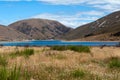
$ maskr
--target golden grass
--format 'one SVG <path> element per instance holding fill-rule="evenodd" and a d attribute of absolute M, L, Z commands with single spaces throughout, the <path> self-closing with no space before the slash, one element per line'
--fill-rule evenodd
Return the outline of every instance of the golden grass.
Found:
<path fill-rule="evenodd" d="M 80 53 L 68 50 L 66 51 L 58 51 L 50 50 L 50 48 L 48 47 L 29 47 L 35 50 L 35 54 L 30 56 L 29 58 L 25 58 L 24 56 L 18 56 L 14 58 L 11 58 L 9 55 L 10 53 L 15 51 L 16 50 L 22 50 L 25 48 L 23 47 L 4 47 L 0 48 L 0 55 L 4 55 L 8 56 L 7 59 L 8 59 L 8 63 L 7 67 L 11 67 L 16 64 L 22 66 L 22 69 L 24 69 L 28 70 L 31 74 L 31 80 L 79 80 L 77 79 L 84 80 L 120 80 L 120 69 L 115 70 L 107 68 L 107 63 L 104 61 L 112 57 L 120 57 L 120 48 L 118 47 L 105 47 L 102 49 L 99 48 L 101 47 L 91 47 L 91 53 Z M 81 79 L 82 78 L 75 78 L 71 76 L 71 71 L 77 70 L 75 69 L 79 69 L 87 72 L 84 73 L 87 73 L 85 77 Z"/>

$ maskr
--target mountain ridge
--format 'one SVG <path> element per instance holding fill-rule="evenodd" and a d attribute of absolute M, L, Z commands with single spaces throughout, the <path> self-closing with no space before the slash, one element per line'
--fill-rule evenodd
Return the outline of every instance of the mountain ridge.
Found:
<path fill-rule="evenodd" d="M 1 25 L 0 26 L 0 40 L 11 40 L 9 41 L 16 40 L 33 39 L 39 40 L 52 39 L 69 40 L 87 41 L 119 41 L 120 39 L 120 11 L 116 11 L 101 18 L 97 20 L 87 24 L 80 26 L 75 29 L 70 28 L 64 25 L 59 22 L 54 20 L 42 19 L 27 19 L 18 21 L 11 24 L 7 26 Z"/>
<path fill-rule="evenodd" d="M 64 35 L 63 39 L 70 40 L 88 40 L 88 41 L 92 40 L 107 41 L 107 40 L 110 41 L 116 40 L 120 40 L 120 11 L 118 11 L 113 13 L 112 13 L 97 20 L 93 22 L 80 26 L 77 28 L 69 32 Z M 93 39 L 91 39 L 95 37 L 93 36 L 97 36 L 97 38 Z M 100 35 L 104 34 L 103 35 L 105 36 L 98 36 Z M 108 37 L 106 39 L 106 36 L 110 36 Z"/>

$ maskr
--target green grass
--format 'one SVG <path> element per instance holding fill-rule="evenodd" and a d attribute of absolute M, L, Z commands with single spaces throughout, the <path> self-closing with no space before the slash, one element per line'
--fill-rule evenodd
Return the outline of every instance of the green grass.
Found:
<path fill-rule="evenodd" d="M 8 69 L 7 71 L 6 67 L 2 67 L 1 69 L 0 67 L 0 80 L 7 80 L 8 76 Z"/>
<path fill-rule="evenodd" d="M 0 55 L 0 66 L 6 66 L 8 64 L 7 57 L 3 55 Z"/>
<path fill-rule="evenodd" d="M 30 76 L 28 76 L 28 72 L 26 71 L 27 72 L 23 71 L 23 74 L 21 68 L 21 67 L 14 66 L 12 69 L 8 69 L 7 67 L 0 67 L 0 80 L 30 80 Z"/>
<path fill-rule="evenodd" d="M 34 54 L 34 49 L 26 49 L 23 51 L 22 52 L 25 56 L 29 57 L 29 56 Z"/>
<path fill-rule="evenodd" d="M 83 78 L 85 76 L 85 72 L 82 70 L 77 69 L 77 70 L 72 71 L 71 74 L 74 78 L 80 78 L 78 77 Z"/>
<path fill-rule="evenodd" d="M 29 49 L 27 48 L 21 51 L 17 50 L 16 51 L 11 53 L 10 56 L 14 57 L 19 56 L 23 56 L 28 57 L 34 54 L 34 49 Z"/>
<path fill-rule="evenodd" d="M 120 68 L 120 58 L 118 57 L 112 57 L 109 61 L 108 66 L 111 68 Z"/>
<path fill-rule="evenodd" d="M 13 69 L 8 69 L 5 67 L 1 67 L 0 72 L 0 80 L 20 80 L 20 67 L 18 70 L 15 66 Z"/>
<path fill-rule="evenodd" d="M 10 80 L 20 80 L 20 72 L 21 68 L 19 67 L 18 69 L 16 66 L 7 73 L 9 73 L 8 78 Z"/>
<path fill-rule="evenodd" d="M 78 52 L 85 52 L 89 53 L 90 52 L 90 48 L 87 46 L 53 46 L 52 45 L 51 50 L 56 50 L 61 51 L 70 50 Z"/>

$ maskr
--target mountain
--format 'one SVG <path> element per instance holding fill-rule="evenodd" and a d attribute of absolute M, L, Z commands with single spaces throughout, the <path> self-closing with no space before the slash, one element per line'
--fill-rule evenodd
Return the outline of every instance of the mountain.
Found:
<path fill-rule="evenodd" d="M 113 13 L 112 13 L 95 21 L 84 25 L 83 26 L 79 26 L 79 27 L 65 34 L 63 38 L 67 40 L 84 40 L 89 41 L 93 40 L 106 41 L 116 41 L 120 40 L 120 11 L 118 11 Z"/>
<path fill-rule="evenodd" d="M 59 36 L 68 32 L 73 29 L 69 28 L 58 22 L 53 20 L 41 19 L 26 19 L 28 20 L 24 20 L 18 21 L 9 25 L 9 27 L 19 31 L 29 36 L 33 39 L 53 39 L 59 37 Z"/>
<path fill-rule="evenodd" d="M 21 40 L 29 38 L 30 37 L 28 37 L 22 33 L 15 30 L 11 28 L 1 25 L 0 26 L 0 41 L 8 41 L 17 40 Z"/>

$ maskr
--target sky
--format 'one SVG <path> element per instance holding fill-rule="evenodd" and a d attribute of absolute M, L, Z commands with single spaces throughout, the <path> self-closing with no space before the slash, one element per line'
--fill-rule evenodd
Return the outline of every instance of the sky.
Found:
<path fill-rule="evenodd" d="M 14 22 L 25 19 L 34 18 L 48 19 L 52 20 L 56 20 L 69 27 L 75 28 L 81 25 L 86 24 L 90 22 L 92 22 L 115 11 L 116 11 L 120 10 L 120 0 L 0 0 L 0 24 L 4 25 L 8 25 Z"/>

